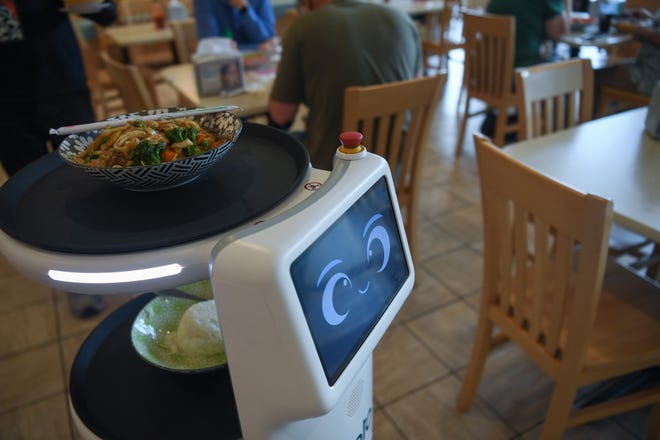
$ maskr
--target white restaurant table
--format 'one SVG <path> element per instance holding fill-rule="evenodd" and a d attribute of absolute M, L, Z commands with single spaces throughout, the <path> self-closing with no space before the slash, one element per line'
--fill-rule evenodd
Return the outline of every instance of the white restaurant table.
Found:
<path fill-rule="evenodd" d="M 109 26 L 102 30 L 110 41 L 122 49 L 123 58 L 125 63 L 131 63 L 130 57 L 129 48 L 134 46 L 149 45 L 163 43 L 171 44 L 176 63 L 176 50 L 174 46 L 174 38 L 172 30 L 168 25 L 158 30 L 152 20 L 144 23 L 126 24 L 121 24 Z"/>
<path fill-rule="evenodd" d="M 121 24 L 109 26 L 103 29 L 107 36 L 116 44 L 123 47 L 135 45 L 139 45 L 159 43 L 168 43 L 173 41 L 173 33 L 168 25 L 158 30 L 153 22 L 149 22 L 130 24 Z"/>
<path fill-rule="evenodd" d="M 648 108 L 644 107 L 587 122 L 576 127 L 549 135 L 513 144 L 503 149 L 506 153 L 541 172 L 583 192 L 587 192 L 613 200 L 614 220 L 622 225 L 660 243 L 660 140 L 655 140 L 644 132 L 644 123 Z"/>
<path fill-rule="evenodd" d="M 189 63 L 185 63 L 166 67 L 160 71 L 161 77 L 171 85 L 178 93 L 181 105 L 195 107 L 211 107 L 221 105 L 236 105 L 244 110 L 238 116 L 245 117 L 266 114 L 268 107 L 268 101 L 275 75 L 274 69 L 261 71 L 245 69 L 245 80 L 246 86 L 249 91 L 235 96 L 215 96 L 199 97 L 193 65 Z"/>
<path fill-rule="evenodd" d="M 444 0 L 390 0 L 384 4 L 386 4 L 407 14 L 413 16 L 422 15 L 428 13 L 440 12 L 444 7 Z"/>
<path fill-rule="evenodd" d="M 573 47 L 592 46 L 603 48 L 613 47 L 614 46 L 627 43 L 633 41 L 633 37 L 631 34 L 623 33 L 612 34 L 589 37 L 588 38 L 584 32 L 580 32 L 576 33 L 570 33 L 560 36 L 559 40 Z"/>

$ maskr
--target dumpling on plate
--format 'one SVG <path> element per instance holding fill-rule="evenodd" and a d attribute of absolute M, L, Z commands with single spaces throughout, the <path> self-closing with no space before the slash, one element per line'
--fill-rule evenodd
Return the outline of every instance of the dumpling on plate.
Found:
<path fill-rule="evenodd" d="M 224 344 L 215 306 L 214 300 L 208 300 L 199 302 L 194 304 L 186 310 L 182 317 L 173 339 L 179 351 L 185 354 L 195 356 L 203 355 L 206 356 L 225 352 Z"/>

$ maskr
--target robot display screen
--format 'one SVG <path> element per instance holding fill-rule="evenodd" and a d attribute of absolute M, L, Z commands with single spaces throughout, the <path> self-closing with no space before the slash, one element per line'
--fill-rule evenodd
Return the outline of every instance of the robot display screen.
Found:
<path fill-rule="evenodd" d="M 376 183 L 309 247 L 291 264 L 291 275 L 329 385 L 333 385 L 349 363 L 408 277 L 410 271 L 405 256 L 386 181 L 384 176 Z"/>

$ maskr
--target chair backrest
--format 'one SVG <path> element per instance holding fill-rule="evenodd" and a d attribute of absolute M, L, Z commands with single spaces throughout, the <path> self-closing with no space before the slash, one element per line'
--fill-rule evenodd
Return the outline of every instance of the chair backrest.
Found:
<path fill-rule="evenodd" d="M 79 46 L 88 83 L 91 93 L 93 94 L 97 87 L 98 80 L 96 73 L 100 66 L 100 61 L 98 57 L 80 28 L 78 21 L 83 19 L 72 19 L 72 25 L 77 42 Z"/>
<path fill-rule="evenodd" d="M 508 334 L 540 363 L 556 368 L 558 359 L 581 359 L 594 322 L 596 306 L 600 296 L 606 263 L 608 238 L 612 215 L 612 202 L 597 196 L 582 193 L 558 182 L 532 169 L 509 156 L 482 135 L 474 134 L 480 180 L 484 230 L 483 299 L 482 307 L 487 306 L 494 322 L 506 328 Z"/>
<path fill-rule="evenodd" d="M 430 58 L 436 55 L 446 56 L 449 51 L 463 47 L 463 40 L 462 35 L 453 35 L 451 23 L 455 9 L 453 4 L 447 3 L 439 12 L 426 14 L 422 43 L 422 47 L 424 66 L 425 71 L 429 70 L 433 67 L 430 62 Z"/>
<path fill-rule="evenodd" d="M 118 22 L 122 24 L 131 24 L 148 22 L 152 20 L 151 13 L 153 0 L 119 0 L 117 7 Z"/>
<path fill-rule="evenodd" d="M 424 36 L 423 40 L 431 42 L 442 42 L 447 38 L 452 16 L 453 8 L 449 5 L 445 5 L 439 12 L 430 12 L 426 14 L 424 22 Z"/>
<path fill-rule="evenodd" d="M 593 115 L 594 85 L 594 74 L 589 60 L 577 58 L 559 62 L 546 63 L 530 67 L 518 69 L 515 74 L 516 86 L 520 101 L 520 107 L 519 121 L 520 125 L 519 136 L 520 140 L 544 135 L 568 128 L 592 119 Z"/>
<path fill-rule="evenodd" d="M 106 52 L 102 50 L 101 58 L 113 82 L 120 92 L 126 111 L 131 112 L 155 108 L 154 99 L 150 91 L 150 88 L 145 77 L 137 66 L 133 65 L 128 65 L 114 59 Z"/>
<path fill-rule="evenodd" d="M 168 22 L 173 34 L 175 47 L 178 59 L 180 63 L 190 62 L 192 56 L 196 51 L 198 43 L 198 36 L 196 26 L 196 20 L 192 17 L 182 20 L 173 20 Z"/>
<path fill-rule="evenodd" d="M 463 13 L 463 34 L 465 42 L 465 61 L 464 84 L 470 96 L 482 100 L 492 106 L 505 106 L 510 104 L 513 96 L 512 90 L 513 82 L 515 35 L 515 22 L 513 16 L 467 13 Z"/>
<path fill-rule="evenodd" d="M 415 237 L 414 227 L 417 211 L 419 187 L 421 179 L 420 166 L 436 110 L 446 78 L 446 74 L 368 86 L 352 86 L 345 89 L 343 104 L 343 131 L 359 131 L 364 135 L 363 143 L 371 152 L 382 156 L 388 161 L 395 183 L 397 197 L 404 215 L 404 221 L 412 248 L 414 247 Z"/>

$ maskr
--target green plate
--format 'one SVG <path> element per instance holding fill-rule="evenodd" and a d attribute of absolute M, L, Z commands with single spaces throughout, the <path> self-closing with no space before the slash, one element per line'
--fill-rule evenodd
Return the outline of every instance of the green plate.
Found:
<path fill-rule="evenodd" d="M 195 300 L 164 296 L 158 296 L 145 305 L 136 318 L 132 327 L 131 334 L 132 343 L 138 354 L 147 362 L 157 367 L 175 372 L 192 373 L 200 373 L 226 366 L 226 356 L 224 352 L 210 355 L 194 356 L 183 354 L 174 349 L 171 340 L 185 311 L 196 302 Z M 200 297 L 201 300 L 213 298 L 208 280 L 179 288 Z"/>

